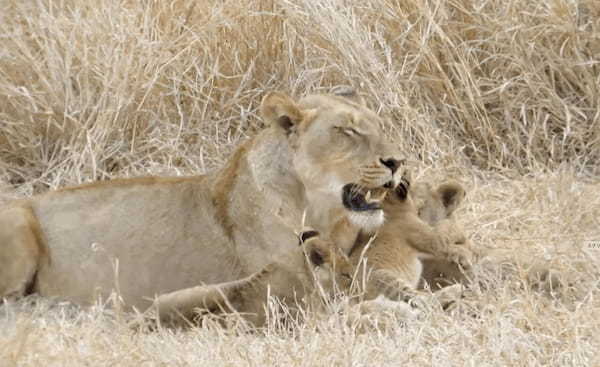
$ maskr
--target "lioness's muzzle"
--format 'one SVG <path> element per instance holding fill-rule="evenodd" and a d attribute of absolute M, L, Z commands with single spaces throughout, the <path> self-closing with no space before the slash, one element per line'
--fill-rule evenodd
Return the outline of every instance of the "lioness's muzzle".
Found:
<path fill-rule="evenodd" d="M 342 201 L 344 206 L 348 209 L 352 211 L 371 211 L 378 210 L 382 209 L 380 202 L 369 202 L 366 197 L 363 188 L 359 185 L 352 183 L 344 185 L 342 192 Z"/>

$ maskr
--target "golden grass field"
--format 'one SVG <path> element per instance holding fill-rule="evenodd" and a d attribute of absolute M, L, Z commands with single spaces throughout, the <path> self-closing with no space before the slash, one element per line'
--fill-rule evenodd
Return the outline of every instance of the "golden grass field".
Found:
<path fill-rule="evenodd" d="M 492 272 L 480 275 L 488 287 L 478 288 L 450 314 L 431 308 L 419 319 L 381 332 L 355 333 L 332 305 L 329 314 L 307 314 L 307 322 L 289 331 L 274 324 L 258 332 L 210 327 L 178 331 L 136 332 L 127 327 L 133 316 L 103 305 L 86 309 L 33 297 L 0 306 L 0 366 L 203 366 L 339 366 L 600 366 L 600 270 L 600 3 L 596 0 L 371 0 L 220 0 L 129 1 L 125 0 L 0 0 L 0 193 L 2 201 L 93 180 L 153 174 L 170 175 L 199 174 L 220 166 L 236 145 L 262 128 L 256 109 L 266 91 L 279 90 L 297 96 L 343 84 L 358 86 L 370 106 L 387 119 L 386 132 L 415 163 L 418 178 L 434 179 L 449 176 L 462 180 L 468 191 L 466 202 L 457 214 L 476 246 L 504 253 L 516 263 L 515 274 L 505 279 Z M 530 259 L 544 262 L 560 273 L 565 285 L 551 297 L 519 285 Z"/>

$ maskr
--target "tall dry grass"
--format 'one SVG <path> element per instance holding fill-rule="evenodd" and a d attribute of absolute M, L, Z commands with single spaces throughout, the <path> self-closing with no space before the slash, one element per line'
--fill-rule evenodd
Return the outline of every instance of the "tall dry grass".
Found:
<path fill-rule="evenodd" d="M 390 119 L 389 130 L 406 151 L 429 163 L 445 159 L 468 161 L 481 168 L 522 173 L 569 164 L 584 172 L 598 173 L 600 145 L 600 4 L 595 1 L 495 1 L 457 0 L 442 2 L 418 0 L 404 1 L 381 0 L 366 2 L 331 0 L 305 1 L 107 1 L 3 1 L 0 17 L 0 115 L 0 169 L 5 180 L 16 184 L 33 181 L 44 187 L 161 167 L 196 172 L 215 167 L 238 140 L 262 127 L 256 116 L 256 105 L 265 91 L 276 89 L 299 95 L 342 83 L 359 86 L 371 106 Z"/>
<path fill-rule="evenodd" d="M 475 301 L 464 302 L 462 310 L 477 309 L 478 317 L 430 312 L 422 319 L 386 333 L 353 334 L 338 316 L 315 316 L 291 334 L 273 327 L 258 335 L 214 329 L 136 334 L 126 327 L 122 316 L 103 308 L 80 310 L 46 301 L 10 303 L 0 307 L 0 365 L 190 365 L 400 365 L 597 365 L 599 346 L 598 264 L 600 251 L 589 244 L 600 237 L 600 2 L 593 0 L 447 0 L 380 0 L 366 1 L 339 0 L 143 1 L 119 0 L 0 0 L 0 185 L 3 197 L 18 197 L 65 185 L 117 176 L 202 173 L 221 165 L 234 146 L 263 127 L 256 108 L 266 90 L 281 90 L 297 96 L 342 84 L 357 85 L 370 105 L 389 121 L 384 129 L 408 155 L 421 162 L 419 177 L 436 178 L 452 175 L 465 181 L 470 196 L 458 215 L 478 246 L 505 252 L 517 262 L 526 256 L 547 261 L 571 284 L 555 301 L 518 286 L 523 265 L 508 281 L 489 273 L 489 289 L 475 289 Z"/>

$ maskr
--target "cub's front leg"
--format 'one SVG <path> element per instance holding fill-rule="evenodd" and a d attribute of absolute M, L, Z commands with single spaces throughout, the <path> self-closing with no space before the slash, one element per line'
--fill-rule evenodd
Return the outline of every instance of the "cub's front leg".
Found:
<path fill-rule="evenodd" d="M 220 313 L 243 312 L 248 301 L 256 290 L 254 286 L 263 275 L 271 271 L 271 267 L 267 266 L 263 270 L 243 279 L 212 285 L 203 285 L 179 290 L 157 296 L 153 304 L 149 309 L 156 312 L 156 317 L 163 325 L 176 325 L 194 323 L 196 318 L 205 313 Z M 257 315 L 241 313 L 249 321 L 254 322 Z"/>
<path fill-rule="evenodd" d="M 371 275 L 368 285 L 368 290 L 365 299 L 370 300 L 380 296 L 384 296 L 391 301 L 403 302 L 415 308 L 420 309 L 424 308 L 426 304 L 430 304 L 434 299 L 444 309 L 461 297 L 463 289 L 461 285 L 457 285 L 449 287 L 443 291 L 439 291 L 431 293 L 416 289 L 412 284 L 414 279 L 408 279 L 402 274 L 388 270 L 376 270 Z"/>
<path fill-rule="evenodd" d="M 440 259 L 455 263 L 465 269 L 469 269 L 473 260 L 473 253 L 469 248 L 463 245 L 465 240 L 464 235 L 453 230 L 451 223 L 446 224 L 446 221 L 442 220 L 435 226 L 430 226 L 415 216 L 408 219 L 413 223 L 412 228 L 409 234 L 409 243 L 412 247 L 420 252 L 424 253 L 427 257 Z"/>
<path fill-rule="evenodd" d="M 385 296 L 388 300 L 399 301 L 409 303 L 418 296 L 418 292 L 412 284 L 416 283 L 418 280 L 418 273 L 414 276 L 409 276 L 406 274 L 399 274 L 396 271 L 384 269 L 379 269 L 373 271 L 369 276 L 365 293 L 365 299 L 370 300 L 375 298 L 381 295 Z M 406 279 L 409 278 L 415 278 L 417 279 Z"/>

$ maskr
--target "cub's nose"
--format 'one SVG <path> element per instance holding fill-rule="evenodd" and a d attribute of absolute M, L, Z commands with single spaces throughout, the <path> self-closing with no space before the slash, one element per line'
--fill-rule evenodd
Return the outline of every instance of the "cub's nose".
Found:
<path fill-rule="evenodd" d="M 390 169 L 392 173 L 392 175 L 396 172 L 399 167 L 401 163 L 401 161 L 394 158 L 388 158 L 384 159 L 380 159 L 380 161 L 382 164 Z"/>

